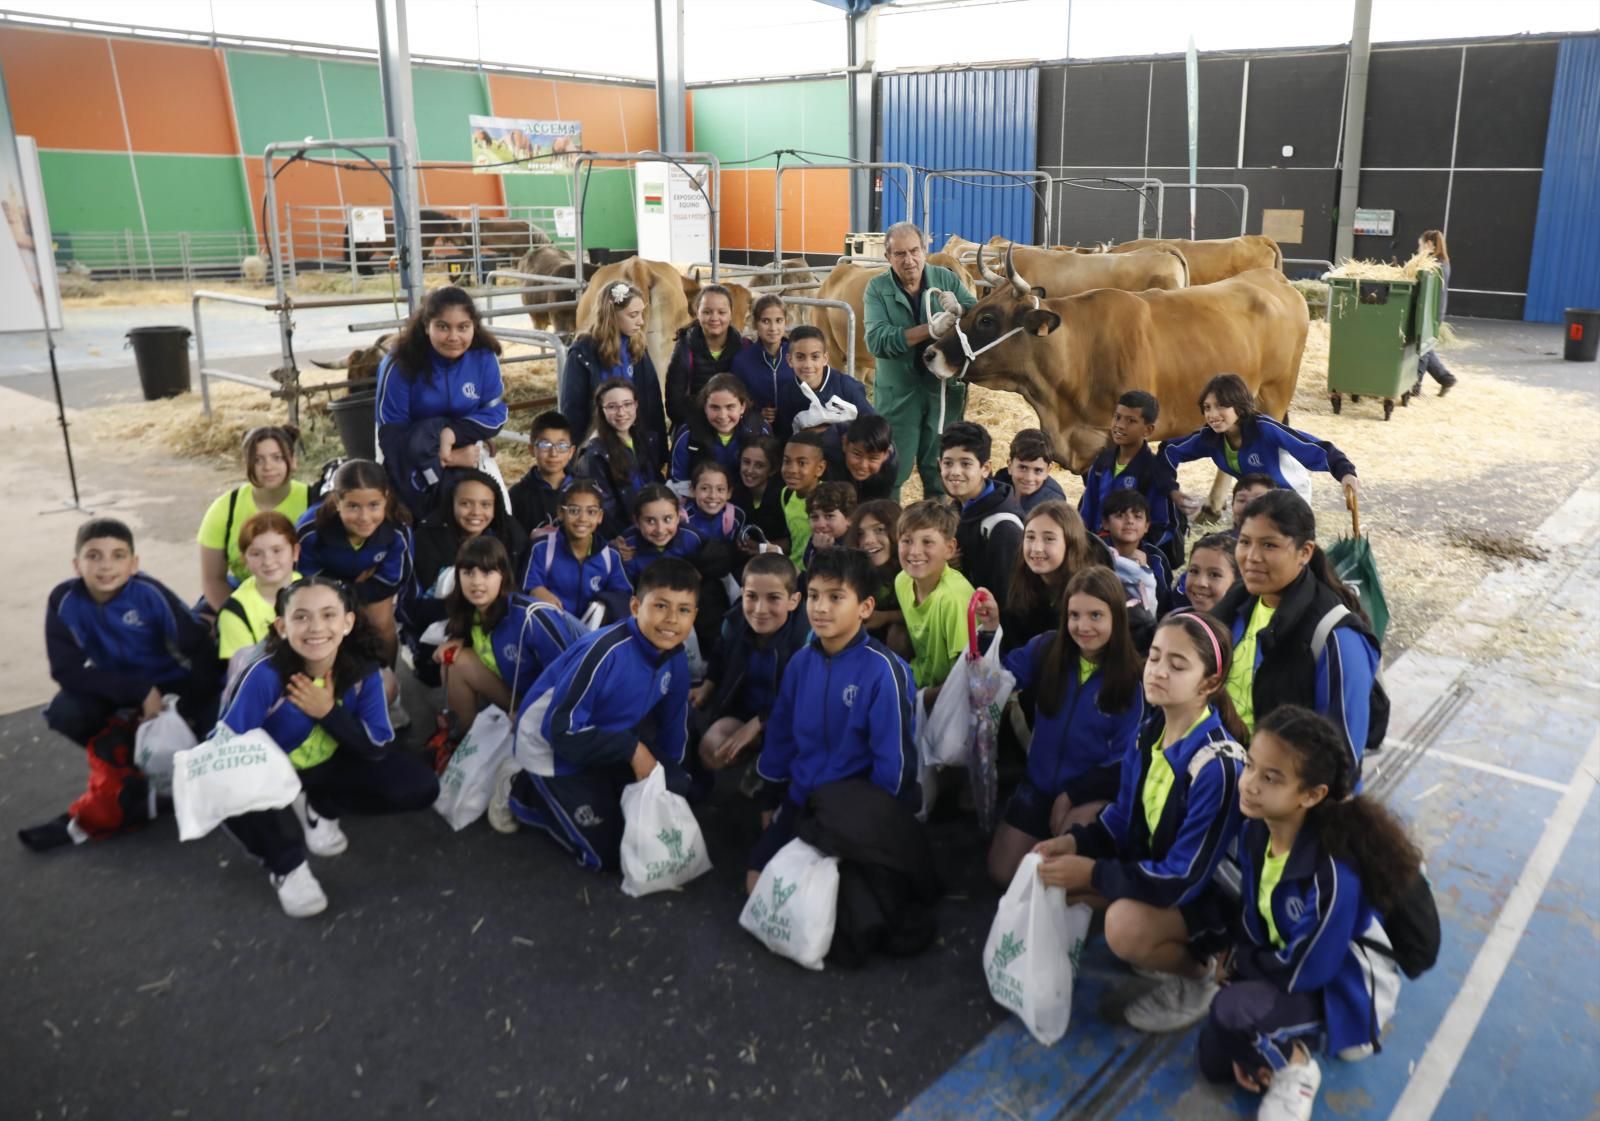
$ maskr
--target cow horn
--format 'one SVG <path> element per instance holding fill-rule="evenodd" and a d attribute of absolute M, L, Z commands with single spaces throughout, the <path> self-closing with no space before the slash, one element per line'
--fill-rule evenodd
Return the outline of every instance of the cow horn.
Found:
<path fill-rule="evenodd" d="M 332 370 L 341 370 L 348 369 L 348 363 L 330 363 L 312 359 L 312 364 L 320 368 Z"/>
<path fill-rule="evenodd" d="M 1010 243 L 1007 248 L 1005 259 L 1006 270 L 1010 283 L 1019 295 L 1024 296 L 1031 294 L 1031 287 L 1018 273 L 1014 265 L 1013 258 L 1015 243 Z"/>
<path fill-rule="evenodd" d="M 984 248 L 980 245 L 977 252 L 977 262 L 982 278 L 992 286 L 997 287 L 1005 285 L 1007 281 L 993 270 L 984 259 Z"/>

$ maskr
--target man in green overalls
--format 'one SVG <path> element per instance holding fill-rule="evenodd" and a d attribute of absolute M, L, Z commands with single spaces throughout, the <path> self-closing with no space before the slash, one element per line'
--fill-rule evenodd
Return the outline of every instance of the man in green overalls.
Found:
<path fill-rule="evenodd" d="M 952 331 L 959 313 L 977 301 L 950 269 L 926 264 L 926 247 L 921 230 L 910 222 L 892 224 L 885 235 L 885 251 L 891 266 L 888 272 L 873 278 L 867 285 L 864 298 L 865 337 L 868 350 L 875 356 L 874 406 L 891 424 L 899 461 L 895 497 L 916 466 L 927 498 L 945 494 L 938 474 L 941 381 L 927 370 L 922 353 L 930 342 Z M 945 386 L 945 425 L 962 419 L 966 394 L 965 384 L 951 382 Z"/>

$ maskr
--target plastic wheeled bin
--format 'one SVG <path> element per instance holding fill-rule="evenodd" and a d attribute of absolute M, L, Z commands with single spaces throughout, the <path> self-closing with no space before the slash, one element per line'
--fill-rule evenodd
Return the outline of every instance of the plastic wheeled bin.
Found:
<path fill-rule="evenodd" d="M 1390 418 L 1397 400 L 1403 407 L 1416 392 L 1419 357 L 1435 346 L 1439 330 L 1440 276 L 1435 270 L 1420 271 L 1415 281 L 1334 277 L 1330 280 L 1328 392 L 1335 414 L 1341 411 L 1345 394 L 1355 403 L 1364 395 L 1383 400 L 1385 420 Z"/>
<path fill-rule="evenodd" d="M 191 390 L 191 375 L 188 351 L 191 329 L 183 326 L 146 326 L 129 329 L 125 335 L 133 350 L 144 398 L 148 401 L 178 396 Z"/>
<path fill-rule="evenodd" d="M 1569 308 L 1565 310 L 1566 329 L 1564 351 L 1564 359 L 1568 361 L 1595 361 L 1600 351 L 1600 309 L 1581 309 Z"/>

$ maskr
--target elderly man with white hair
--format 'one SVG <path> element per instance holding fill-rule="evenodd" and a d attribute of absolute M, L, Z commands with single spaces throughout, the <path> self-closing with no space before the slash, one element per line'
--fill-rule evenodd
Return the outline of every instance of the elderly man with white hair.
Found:
<path fill-rule="evenodd" d="M 921 230 L 911 222 L 899 222 L 886 231 L 885 250 L 891 269 L 868 282 L 864 298 L 866 348 L 875 356 L 874 406 L 892 425 L 900 467 L 895 487 L 896 499 L 914 464 L 920 475 L 926 497 L 944 494 L 938 467 L 941 406 L 941 392 L 945 393 L 944 424 L 962 420 L 966 386 L 953 382 L 945 386 L 925 366 L 923 356 L 927 343 L 952 331 L 961 312 L 975 303 L 975 297 L 949 269 L 926 263 L 926 244 Z"/>

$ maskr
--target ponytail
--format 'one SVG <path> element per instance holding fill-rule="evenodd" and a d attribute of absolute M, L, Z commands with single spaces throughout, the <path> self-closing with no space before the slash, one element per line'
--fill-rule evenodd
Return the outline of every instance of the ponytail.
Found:
<path fill-rule="evenodd" d="M 1313 830 L 1324 852 L 1356 869 L 1367 898 L 1381 914 L 1397 908 L 1420 872 L 1422 855 L 1403 825 L 1384 805 L 1365 795 L 1353 794 L 1357 765 L 1333 724 L 1319 714 L 1293 704 L 1278 707 L 1260 721 L 1256 732 L 1272 734 L 1295 756 L 1302 788 L 1325 786 L 1328 794 L 1307 812 L 1304 826 Z"/>

